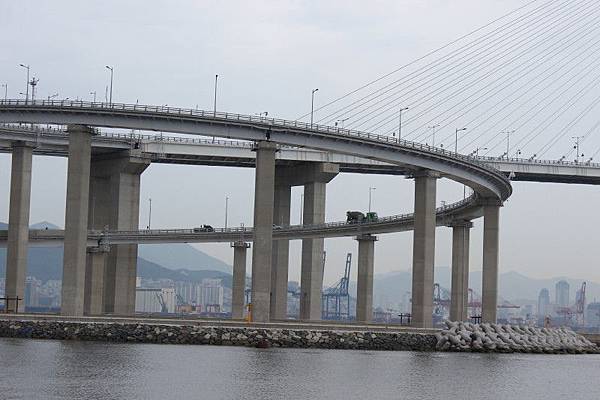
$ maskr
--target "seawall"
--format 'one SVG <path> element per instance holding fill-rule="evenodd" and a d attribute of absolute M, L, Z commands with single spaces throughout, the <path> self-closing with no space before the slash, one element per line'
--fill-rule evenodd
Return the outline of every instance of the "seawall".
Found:
<path fill-rule="evenodd" d="M 136 323 L 45 320 L 25 319 L 17 320 L 12 319 L 0 319 L 0 337 L 90 341 L 168 344 L 221 345 L 255 347 L 310 348 L 335 349 L 434 351 L 437 341 L 434 334 L 402 331 L 313 329 L 290 329 L 274 327 L 234 326 L 225 326 L 181 323 L 173 324 L 140 322 Z"/>

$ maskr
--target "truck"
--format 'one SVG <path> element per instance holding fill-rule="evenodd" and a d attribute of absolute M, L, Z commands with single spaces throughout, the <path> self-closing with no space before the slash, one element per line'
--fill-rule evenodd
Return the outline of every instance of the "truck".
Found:
<path fill-rule="evenodd" d="M 374 222 L 378 222 L 378 216 L 376 212 L 369 211 L 366 214 L 362 212 L 358 211 L 347 211 L 347 223 L 355 223 Z"/>

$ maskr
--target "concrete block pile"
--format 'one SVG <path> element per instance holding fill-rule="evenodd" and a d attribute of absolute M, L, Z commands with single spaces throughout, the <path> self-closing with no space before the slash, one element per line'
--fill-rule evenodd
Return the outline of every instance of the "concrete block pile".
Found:
<path fill-rule="evenodd" d="M 516 352 L 527 353 L 575 354 L 600 353 L 600 348 L 582 336 L 567 328 L 541 328 L 526 326 L 518 326 L 490 323 L 474 324 L 467 322 L 459 322 L 445 321 L 446 328 L 436 334 L 437 342 L 436 349 L 443 351 L 472 352 L 491 352 L 512 353 Z"/>

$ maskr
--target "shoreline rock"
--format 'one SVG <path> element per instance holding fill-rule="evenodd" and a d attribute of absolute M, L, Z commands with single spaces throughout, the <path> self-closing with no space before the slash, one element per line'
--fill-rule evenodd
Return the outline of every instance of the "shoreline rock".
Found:
<path fill-rule="evenodd" d="M 352 331 L 285 329 L 270 329 L 250 327 L 234 327 L 152 324 L 142 323 L 132 324 L 126 323 L 47 321 L 37 320 L 0 320 L 0 337 L 66 340 L 169 344 L 214 345 L 241 346 L 259 348 L 279 347 L 284 348 L 310 348 L 364 350 L 392 350 L 435 351 L 436 337 L 430 333 Z"/>

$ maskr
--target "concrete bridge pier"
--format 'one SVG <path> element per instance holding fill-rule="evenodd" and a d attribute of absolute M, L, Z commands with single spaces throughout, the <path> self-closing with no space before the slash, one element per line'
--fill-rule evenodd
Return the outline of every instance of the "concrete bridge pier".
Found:
<path fill-rule="evenodd" d="M 232 319 L 242 319 L 244 315 L 245 297 L 246 275 L 247 250 L 250 246 L 250 244 L 242 241 L 238 241 L 230 244 L 234 250 L 233 269 L 232 294 Z"/>
<path fill-rule="evenodd" d="M 374 264 L 374 245 L 378 237 L 371 235 L 363 235 L 357 237 L 358 245 L 358 268 L 357 291 L 356 320 L 358 322 L 367 323 L 372 321 L 373 307 L 373 286 Z"/>
<path fill-rule="evenodd" d="M 253 242 L 254 246 L 252 254 L 252 320 L 258 322 L 268 322 L 270 318 L 271 288 L 271 274 L 273 243 L 272 235 L 273 225 L 274 192 L 275 176 L 275 156 L 277 149 L 276 144 L 268 141 L 261 141 L 256 143 L 256 163 Z"/>
<path fill-rule="evenodd" d="M 7 247 L 5 295 L 12 298 L 16 297 L 20 299 L 17 311 L 22 313 L 25 309 L 24 290 L 27 267 L 27 262 L 29 235 L 30 201 L 31 193 L 32 157 L 33 147 L 23 142 L 14 142 L 12 146 L 12 155 L 11 178 L 8 234 Z M 8 309 L 13 310 L 14 302 L 6 302 Z"/>
<path fill-rule="evenodd" d="M 84 314 L 93 316 L 102 315 L 104 311 L 104 278 L 108 249 L 103 247 L 93 247 L 87 249 L 84 298 Z"/>
<path fill-rule="evenodd" d="M 65 227 L 62 288 L 62 295 L 61 314 L 69 316 L 82 316 L 84 312 L 84 291 L 85 281 L 88 217 L 88 206 L 91 154 L 91 140 L 94 132 L 91 128 L 81 125 L 69 125 L 67 131 L 69 138 Z"/>
<path fill-rule="evenodd" d="M 321 320 L 322 314 L 323 257 L 324 247 L 324 239 L 302 239 L 301 286 L 299 319 L 314 321 Z M 325 223 L 326 186 L 339 172 L 339 166 L 335 164 L 322 163 L 318 164 L 306 165 L 303 172 L 304 188 L 303 225 L 311 225 Z"/>
<path fill-rule="evenodd" d="M 434 269 L 436 216 L 436 181 L 440 174 L 429 171 L 422 171 L 415 174 L 415 197 L 413 243 L 412 299 L 412 325 L 421 328 L 432 328 Z"/>
<path fill-rule="evenodd" d="M 452 242 L 452 272 L 451 291 L 450 320 L 455 321 L 467 321 L 469 317 L 467 308 L 468 304 L 469 265 L 469 254 L 470 230 L 473 225 L 471 221 L 455 221 L 450 225 L 453 231 Z"/>
<path fill-rule="evenodd" d="M 288 281 L 289 259 L 289 239 L 281 239 L 273 242 L 272 257 L 271 280 L 271 292 L 270 315 L 270 320 L 283 320 L 287 318 L 287 295 Z M 276 167 L 275 172 L 274 206 L 273 213 L 273 224 L 276 226 L 289 226 L 290 219 L 291 185 L 282 172 L 283 167 Z"/>
<path fill-rule="evenodd" d="M 94 157 L 91 162 L 88 225 L 89 229 L 100 230 L 106 229 L 113 230 L 139 230 L 140 177 L 151 161 L 143 156 L 138 149 L 121 152 L 108 154 Z M 137 244 L 110 245 L 110 250 L 106 257 L 103 282 L 103 312 L 121 315 L 133 315 L 135 311 L 135 289 L 137 270 Z"/>
<path fill-rule="evenodd" d="M 500 201 L 490 200 L 484 204 L 484 223 L 483 246 L 483 266 L 482 289 L 482 322 L 495 323 L 497 318 L 498 279 L 499 251 L 499 212 L 501 205 Z"/>

